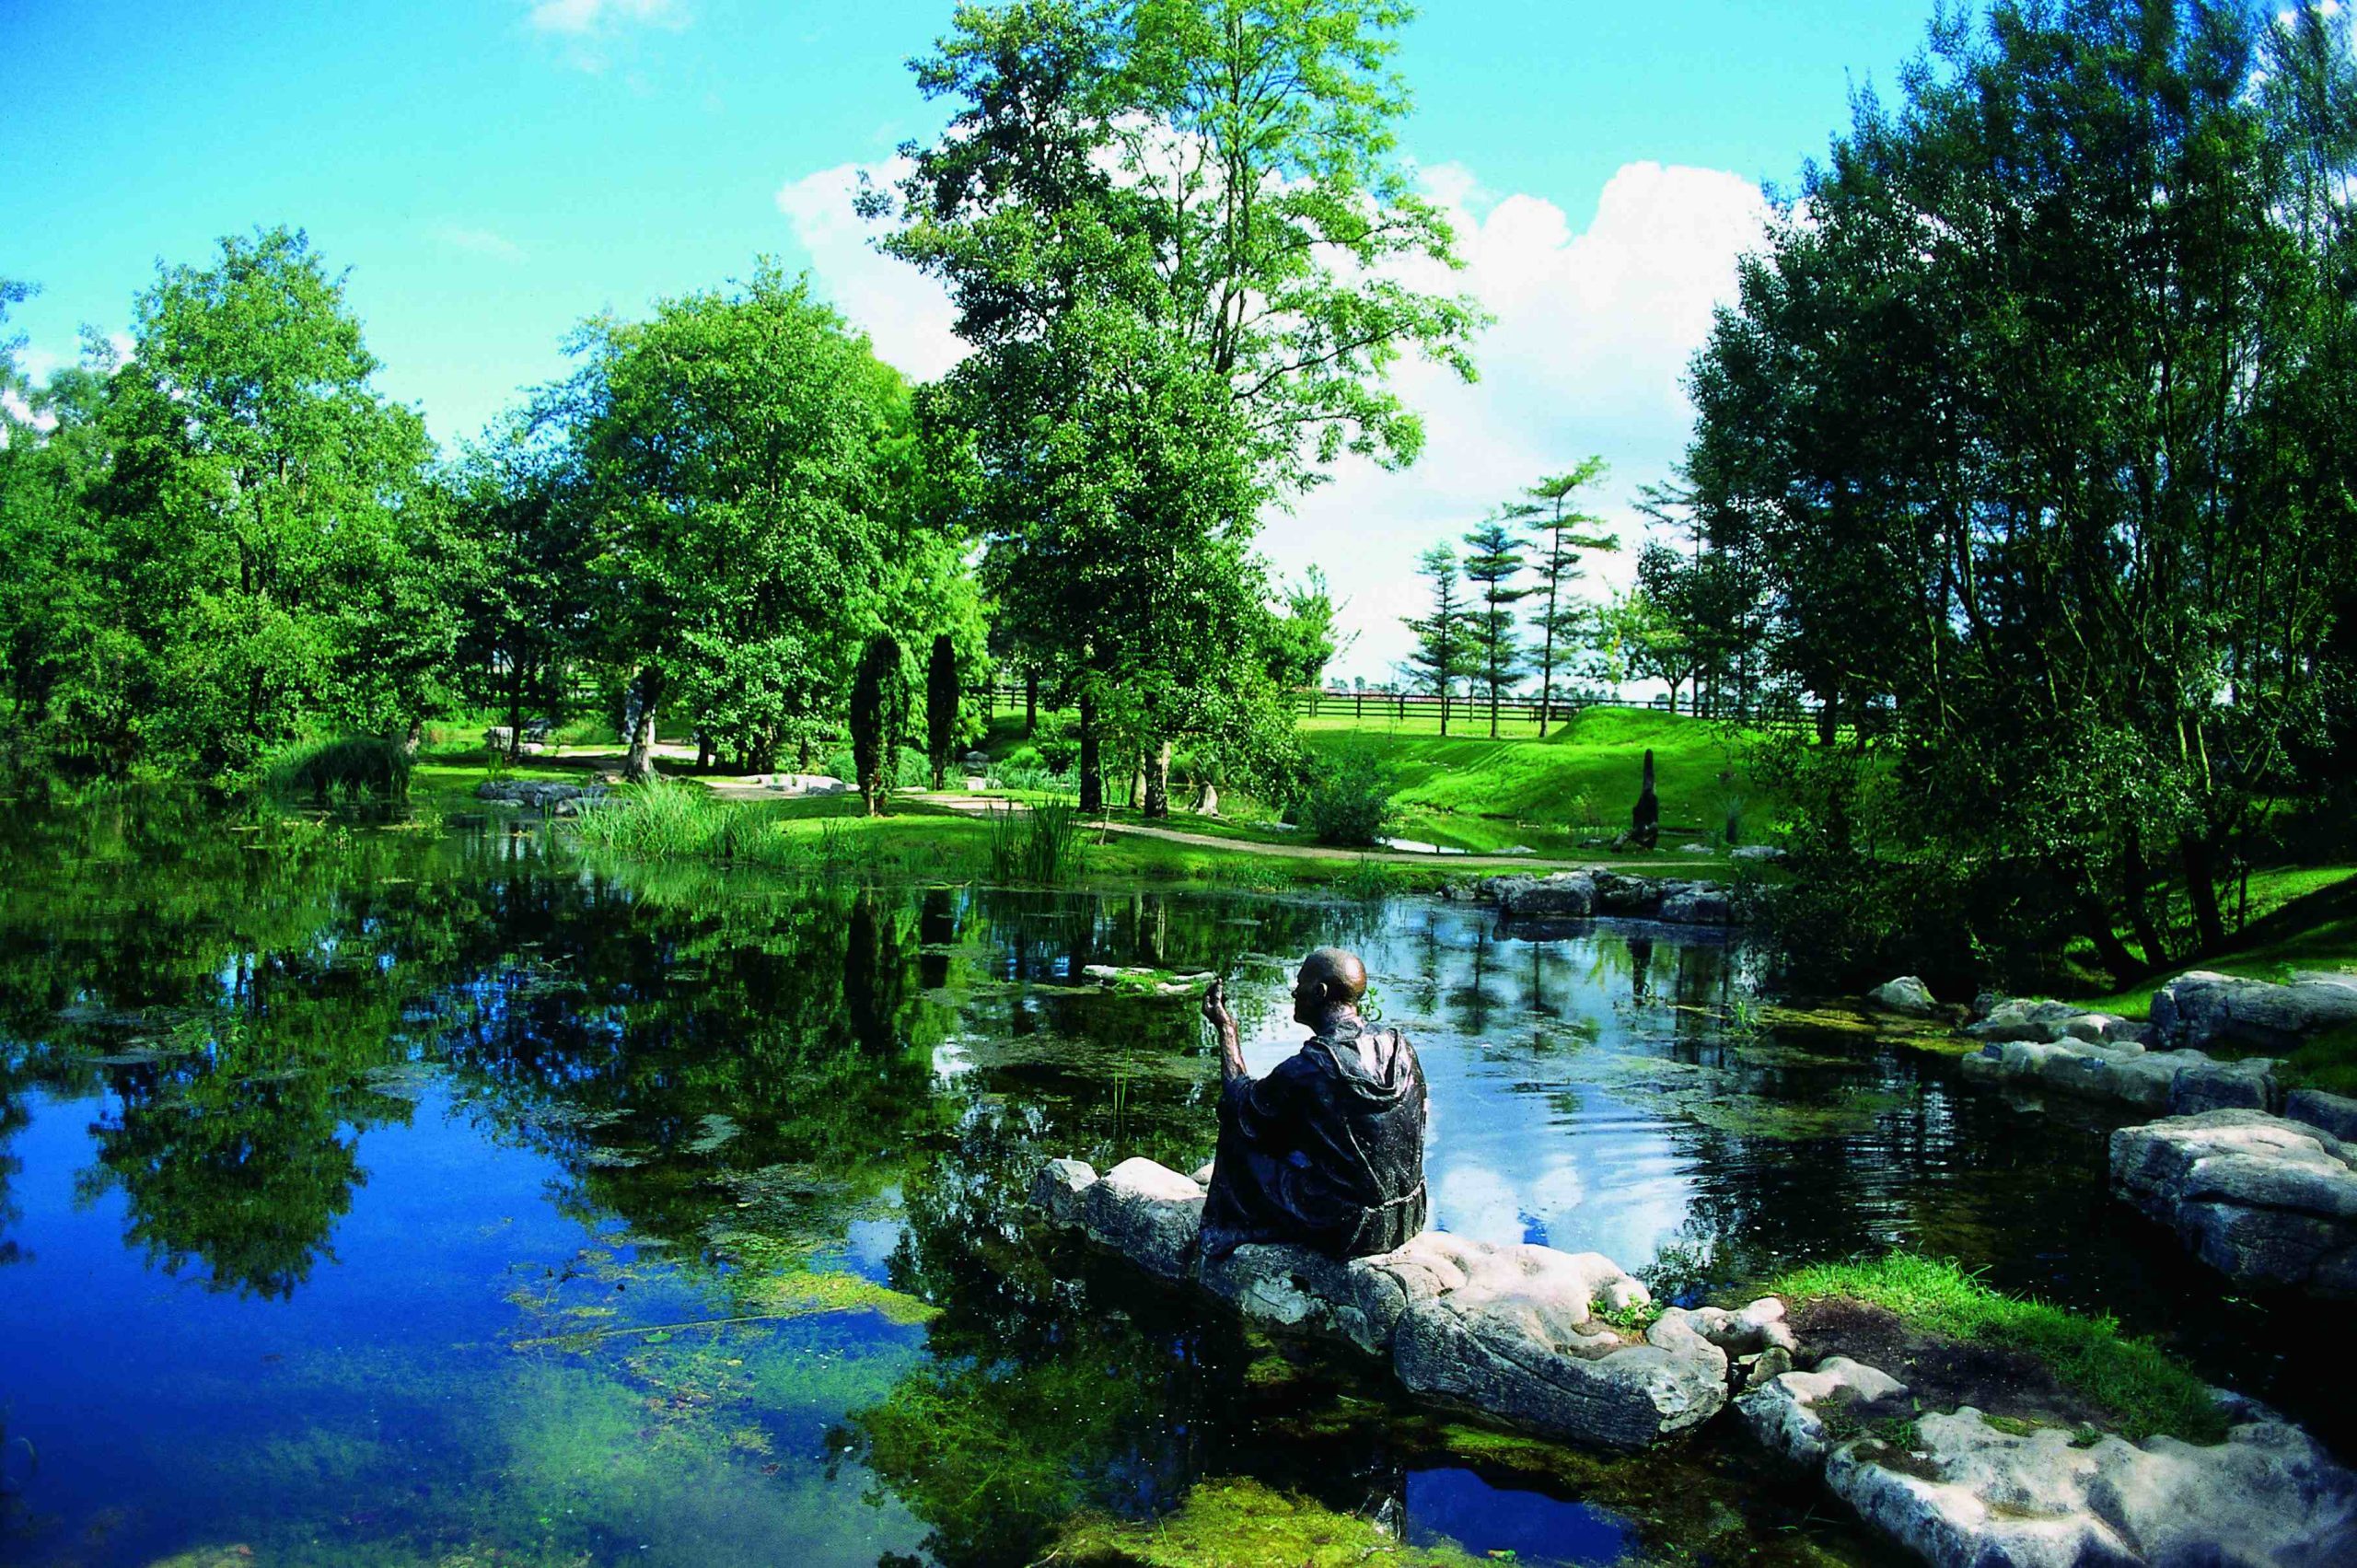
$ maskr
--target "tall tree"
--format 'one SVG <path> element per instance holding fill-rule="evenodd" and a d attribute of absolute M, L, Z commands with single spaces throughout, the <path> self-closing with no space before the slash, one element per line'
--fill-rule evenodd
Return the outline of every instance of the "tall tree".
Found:
<path fill-rule="evenodd" d="M 1519 550 L 1520 540 L 1504 521 L 1492 519 L 1464 535 L 1466 550 L 1461 567 L 1465 580 L 1479 590 L 1479 607 L 1468 617 L 1469 652 L 1477 676 L 1489 693 L 1490 738 L 1498 738 L 1500 699 L 1521 679 L 1524 650 L 1516 634 L 1519 618 L 1514 607 L 1531 591 L 1515 584 L 1527 564 Z"/>
<path fill-rule="evenodd" d="M 931 645 L 926 671 L 926 712 L 928 749 L 935 790 L 945 789 L 947 767 L 959 739 L 960 693 L 958 656 L 954 639 L 946 632 L 936 634 Z"/>
<path fill-rule="evenodd" d="M 1541 479 L 1504 508 L 1504 517 L 1524 526 L 1538 551 L 1533 563 L 1540 584 L 1531 596 L 1538 598 L 1540 700 L 1539 734 L 1546 737 L 1555 699 L 1559 650 L 1567 653 L 1585 645 L 1594 609 L 1572 598 L 1573 586 L 1584 574 L 1580 564 L 1584 552 L 1617 551 L 1619 537 L 1603 531 L 1602 518 L 1577 509 L 1578 493 L 1601 481 L 1608 469 L 1602 457 L 1591 456 L 1565 473 Z"/>
<path fill-rule="evenodd" d="M 1266 576 L 1248 548 L 1262 504 L 1300 491 L 1345 449 L 1399 463 L 1419 448 L 1422 427 L 1382 379 L 1401 352 L 1419 351 L 1469 376 L 1464 343 L 1479 319 L 1469 305 L 1402 287 L 1396 270 L 1412 259 L 1453 264 L 1452 238 L 1437 209 L 1413 193 L 1395 156 L 1391 127 L 1407 101 L 1387 64 L 1403 9 L 1307 0 L 1247 6 L 1228 0 L 1017 0 L 963 7 L 935 55 L 915 65 L 923 91 L 957 105 L 938 144 L 907 148 L 911 168 L 894 193 L 868 192 L 865 210 L 899 220 L 888 249 L 947 283 L 971 354 L 925 404 L 971 459 L 963 514 L 985 540 L 984 575 L 1041 661 L 1055 664 L 1081 706 L 1084 806 L 1102 796 L 1094 760 L 1109 728 L 1128 733 L 1146 759 L 1145 810 L 1167 808 L 1166 761 L 1176 738 L 1196 734 L 1248 691 L 1264 706 L 1280 700 L 1260 662 Z"/>
<path fill-rule="evenodd" d="M 438 523 L 424 476 L 431 451 L 420 418 L 369 386 L 377 366 L 345 302 L 343 278 L 331 273 L 301 231 L 277 228 L 226 238 L 210 266 L 166 266 L 134 305 L 132 357 L 107 378 L 103 418 L 113 456 L 97 506 L 108 516 L 119 624 L 138 650 L 131 694 L 138 749 L 160 762 L 229 784 L 251 781 L 272 750 L 313 726 L 399 733 L 435 704 L 457 631 L 455 612 L 414 541 Z"/>
<path fill-rule="evenodd" d="M 900 648 L 889 633 L 877 631 L 867 640 L 859 655 L 849 696 L 849 725 L 856 784 L 868 815 L 878 814 L 895 780 L 897 750 L 900 738 L 898 718 L 904 703 Z"/>
<path fill-rule="evenodd" d="M 664 300 L 643 324 L 598 319 L 581 328 L 573 346 L 586 363 L 558 394 L 582 470 L 601 594 L 596 620 L 605 657 L 631 676 L 628 772 L 648 777 L 657 714 L 668 703 L 684 706 L 694 726 L 757 772 L 768 768 L 783 747 L 806 748 L 836 722 L 862 643 L 885 621 L 893 567 L 886 541 L 923 531 L 911 509 L 912 446 L 907 388 L 807 285 L 765 263 L 740 288 Z"/>
<path fill-rule="evenodd" d="M 1698 424 L 1685 465 L 1699 524 L 1758 573 L 1768 617 L 1762 649 L 1775 679 L 1823 704 L 1825 805 L 1808 819 L 1825 840 L 1823 908 L 1889 905 L 1842 880 L 1872 873 L 1948 889 L 1959 948 L 2028 955 L 2082 936 L 2118 971 L 2181 959 L 2224 939 L 2218 887 L 2272 792 L 2301 787 L 2293 759 L 2324 729 L 2350 667 L 2335 648 L 2336 594 L 2357 529 L 2347 416 L 2357 401 L 2357 316 L 2347 302 L 2348 193 L 2357 157 L 2347 24 L 2305 3 L 2270 22 L 2242 7 L 2172 0 L 1996 5 L 1942 19 L 1893 107 L 1864 98 L 1825 166 L 1809 168 L 1693 369 Z M 1888 866 L 1849 840 L 1867 821 L 1898 826 L 1918 851 Z M 1857 746 L 1887 753 L 1867 769 L 1831 755 Z"/>
<path fill-rule="evenodd" d="M 1412 682 L 1426 687 L 1440 698 L 1440 734 L 1447 736 L 1452 696 L 1457 683 L 1475 673 L 1469 621 L 1472 612 L 1465 598 L 1454 552 L 1446 545 L 1437 545 L 1423 552 L 1417 570 L 1429 582 L 1432 600 L 1430 613 L 1403 621 L 1416 637 L 1414 650 L 1402 668 Z"/>

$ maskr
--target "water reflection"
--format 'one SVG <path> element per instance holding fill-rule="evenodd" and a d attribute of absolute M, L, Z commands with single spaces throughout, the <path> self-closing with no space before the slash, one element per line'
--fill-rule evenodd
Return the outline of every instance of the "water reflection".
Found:
<path fill-rule="evenodd" d="M 1023 1232 L 1021 1193 L 1044 1153 L 1194 1166 L 1211 1151 L 1217 1068 L 1188 999 L 1106 992 L 1086 974 L 1098 964 L 1231 974 L 1255 1071 L 1294 1048 L 1285 966 L 1322 941 L 1359 947 L 1385 1016 L 1417 1039 L 1432 1085 L 1434 1218 L 1452 1231 L 1607 1252 L 1678 1293 L 1725 1285 L 1786 1260 L 1905 1244 L 1935 1247 L 2022 1286 L 2173 1333 L 2218 1374 L 2311 1408 L 2330 1400 L 2268 1359 L 2288 1319 L 2223 1297 L 2165 1242 L 2121 1223 L 2102 1191 L 2102 1120 L 2025 1116 L 1957 1085 L 1945 1064 L 1864 1037 L 1750 1028 L 1756 957 L 1696 933 L 1639 925 L 1507 928 L 1464 906 L 1167 894 L 814 888 L 586 866 L 540 827 L 481 821 L 451 831 L 231 830 L 182 803 L 129 796 L 16 813 L 0 856 L 0 1400 L 38 1453 L 0 1556 L 139 1564 L 171 1551 L 260 1542 L 276 1561 L 438 1561 L 496 1546 L 508 1561 L 767 1562 L 784 1538 L 809 1562 L 1027 1561 L 1077 1508 L 1135 1517 L 1174 1505 L 1200 1477 L 1239 1473 L 1525 1561 L 1608 1562 L 1638 1550 L 1871 1556 L 1837 1524 L 1782 1516 L 1724 1437 L 1635 1465 L 1464 1432 L 1400 1408 L 1362 1373 L 1276 1348 Z"/>

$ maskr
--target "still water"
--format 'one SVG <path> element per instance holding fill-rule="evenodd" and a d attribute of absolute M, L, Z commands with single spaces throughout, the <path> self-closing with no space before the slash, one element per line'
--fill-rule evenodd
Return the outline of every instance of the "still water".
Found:
<path fill-rule="evenodd" d="M 1156 890 L 1086 893 L 795 885 L 586 865 L 544 827 L 495 821 L 238 830 L 175 801 L 123 796 L 60 807 L 17 802 L 0 852 L 0 1562 L 47 1564 L 976 1564 L 1034 1562 L 1076 1512 L 1148 1517 L 1207 1478 L 1245 1477 L 1384 1519 L 1406 1538 L 1539 1563 L 1887 1561 L 1728 1432 L 1637 1460 L 1488 1438 L 1404 1408 L 1354 1371 L 1276 1346 L 1026 1237 L 1019 1194 L 1046 1154 L 1198 1165 L 1211 1151 L 1217 1065 L 1188 999 L 1103 993 L 1080 974 L 1091 963 L 1231 972 L 1256 1072 L 1292 1048 L 1283 961 L 1329 940 L 1364 954 L 1383 1016 L 1418 1041 L 1431 1083 L 1434 1220 L 1449 1231 L 1608 1253 L 1683 1299 L 1731 1289 L 1795 1260 L 1916 1245 L 2170 1340 L 2208 1371 L 2335 1429 L 2346 1391 L 2276 1353 L 2307 1333 L 2285 1310 L 2233 1300 L 2104 1195 L 2102 1119 L 2029 1110 L 1963 1085 L 1946 1060 L 1860 1030 L 1760 1022 L 1760 957 L 1702 934 L 1612 923 L 1517 932 L 1468 908 L 1412 899 L 1375 905 Z"/>

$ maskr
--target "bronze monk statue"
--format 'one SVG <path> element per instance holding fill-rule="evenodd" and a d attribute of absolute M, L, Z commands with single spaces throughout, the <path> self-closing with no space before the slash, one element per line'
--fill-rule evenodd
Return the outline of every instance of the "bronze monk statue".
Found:
<path fill-rule="evenodd" d="M 1248 1242 L 1303 1245 L 1342 1259 L 1389 1252 L 1422 1231 L 1428 1213 L 1422 1163 L 1427 1087 L 1414 1049 L 1399 1031 L 1370 1028 L 1357 1010 L 1368 980 L 1356 955 L 1324 947 L 1307 955 L 1294 991 L 1295 1018 L 1314 1031 L 1311 1040 L 1257 1081 L 1247 1071 L 1222 983 L 1214 981 L 1202 1005 L 1224 1053 L 1216 1158 L 1203 1214 L 1202 1243 L 1205 1257 L 1219 1257 Z"/>

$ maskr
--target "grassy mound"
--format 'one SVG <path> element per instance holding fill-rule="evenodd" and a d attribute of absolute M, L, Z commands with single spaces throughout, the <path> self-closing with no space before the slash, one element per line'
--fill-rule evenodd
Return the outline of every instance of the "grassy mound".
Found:
<path fill-rule="evenodd" d="M 1342 762 L 1352 747 L 1375 749 L 1396 774 L 1396 834 L 1457 848 L 1489 851 L 1521 844 L 1546 854 L 1575 854 L 1582 837 L 1624 830 L 1639 789 L 1643 755 L 1655 751 L 1664 843 L 1673 847 L 1693 838 L 1722 833 L 1732 807 L 1747 835 L 1768 819 L 1768 802 L 1747 782 L 1735 738 L 1718 725 L 1662 713 L 1598 708 L 1585 711 L 1555 727 L 1547 739 L 1499 739 L 1304 726 L 1304 735 L 1315 752 Z"/>
<path fill-rule="evenodd" d="M 1923 1335 L 2022 1353 L 2046 1370 L 2060 1386 L 2109 1416 L 2103 1423 L 2134 1441 L 2159 1433 L 2202 1444 L 2223 1440 L 2227 1423 L 2204 1384 L 2150 1342 L 2123 1335 L 2109 1315 L 2085 1315 L 1991 1290 L 1954 1262 L 1901 1252 L 1867 1261 L 1805 1266 L 1772 1282 L 1766 1290 L 1795 1306 L 1841 1299 L 1882 1309 Z M 1906 1366 L 1885 1366 L 1881 1369 L 1906 1381 Z"/>

